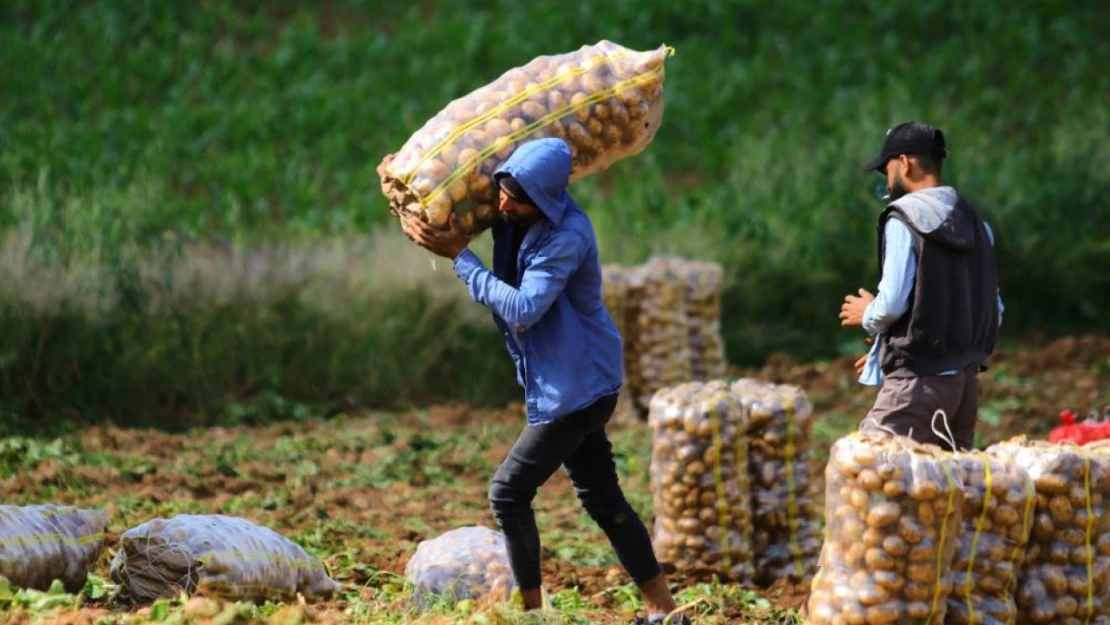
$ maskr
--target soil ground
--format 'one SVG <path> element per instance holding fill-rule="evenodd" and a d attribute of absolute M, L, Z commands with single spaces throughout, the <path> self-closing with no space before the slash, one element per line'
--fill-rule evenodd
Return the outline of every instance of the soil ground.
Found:
<path fill-rule="evenodd" d="M 519 404 L 496 411 L 483 411 L 464 406 L 441 406 L 406 414 L 369 414 L 253 428 L 215 428 L 180 434 L 97 426 L 40 453 L 25 453 L 1 467 L 0 497 L 6 504 L 59 503 L 108 509 L 111 518 L 105 550 L 92 572 L 105 580 L 120 532 L 154 517 L 186 513 L 219 513 L 242 516 L 281 532 L 324 560 L 335 578 L 351 590 L 330 601 L 291 610 L 226 617 L 226 623 L 285 618 L 325 622 L 412 622 L 404 590 L 404 567 L 420 541 L 467 524 L 496 527 L 486 501 L 487 483 L 524 422 Z M 1043 439 L 1064 407 L 1082 414 L 1110 404 L 1110 337 L 1076 337 L 1001 352 L 981 379 L 981 445 L 1021 434 Z M 541 491 L 535 505 L 543 539 L 545 584 L 574 622 L 628 622 L 640 604 L 598 529 L 581 510 L 567 477 L 560 471 Z M 775 357 L 762 370 L 730 372 L 804 386 L 816 408 L 813 442 L 818 463 L 812 469 L 819 485 L 828 445 L 857 426 L 876 393 L 855 383 L 851 357 L 812 365 Z M 781 581 L 768 590 L 718 587 L 674 576 L 673 581 L 702 623 L 776 620 L 802 604 L 807 588 Z M 623 488 L 646 522 L 652 522 L 649 482 L 650 434 L 644 425 L 611 426 Z M 84 601 L 81 608 L 43 614 L 10 609 L 7 622 L 101 623 L 153 619 L 150 612 L 102 601 Z M 423 622 L 450 622 L 464 616 L 448 613 L 423 617 Z M 474 622 L 516 622 L 492 611 L 486 621 L 467 616 Z"/>

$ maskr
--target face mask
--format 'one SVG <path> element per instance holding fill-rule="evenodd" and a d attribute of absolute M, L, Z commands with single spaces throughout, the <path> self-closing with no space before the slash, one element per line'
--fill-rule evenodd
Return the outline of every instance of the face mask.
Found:
<path fill-rule="evenodd" d="M 875 197 L 881 202 L 885 203 L 890 201 L 890 194 L 887 187 L 887 181 L 884 175 L 876 178 L 874 190 Z"/>

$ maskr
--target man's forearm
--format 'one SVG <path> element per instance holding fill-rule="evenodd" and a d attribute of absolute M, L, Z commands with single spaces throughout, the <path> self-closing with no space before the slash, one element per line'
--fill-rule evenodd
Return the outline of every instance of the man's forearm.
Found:
<path fill-rule="evenodd" d="M 882 333 L 895 323 L 907 312 L 916 272 L 916 259 L 913 249 L 912 236 L 908 226 L 898 219 L 892 219 L 887 222 L 884 232 L 884 242 L 885 256 L 883 260 L 882 275 L 874 301 L 869 304 L 863 316 L 863 328 L 873 335 Z"/>
<path fill-rule="evenodd" d="M 862 326 L 872 336 L 880 334 L 898 321 L 905 312 L 905 307 L 892 307 L 881 290 L 878 296 L 867 308 L 864 313 Z"/>

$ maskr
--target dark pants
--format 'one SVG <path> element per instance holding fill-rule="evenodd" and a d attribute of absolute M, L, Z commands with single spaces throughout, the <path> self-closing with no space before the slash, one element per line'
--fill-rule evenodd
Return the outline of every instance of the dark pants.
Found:
<path fill-rule="evenodd" d="M 517 584 L 524 590 L 533 590 L 541 586 L 540 540 L 531 504 L 539 486 L 545 483 L 560 465 L 564 466 L 584 507 L 608 537 L 621 564 L 638 585 L 650 580 L 662 572 L 654 554 L 647 529 L 625 498 L 619 485 L 611 446 L 604 429 L 616 406 L 617 396 L 609 396 L 601 399 L 588 407 L 550 424 L 526 427 L 493 478 L 489 493 L 492 510 L 506 539 L 508 555 Z"/>
<path fill-rule="evenodd" d="M 953 439 L 962 451 L 973 448 L 978 406 L 978 365 L 973 365 L 951 376 L 931 376 L 912 378 L 885 378 L 875 404 L 868 417 L 893 430 L 898 434 L 908 436 L 919 442 L 934 444 L 951 451 L 951 445 L 944 440 L 949 435 L 940 416 L 935 420 L 936 430 L 942 433 L 942 437 L 933 432 L 933 417 L 937 410 L 944 410 Z"/>

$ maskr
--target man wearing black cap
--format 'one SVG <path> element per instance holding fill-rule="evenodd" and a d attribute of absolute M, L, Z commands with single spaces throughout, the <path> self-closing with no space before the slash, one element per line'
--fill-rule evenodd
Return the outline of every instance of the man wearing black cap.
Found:
<path fill-rule="evenodd" d="M 868 418 L 919 441 L 952 449 L 947 440 L 953 440 L 959 449 L 972 449 L 977 418 L 978 373 L 986 369 L 996 343 L 1003 307 L 998 289 L 992 230 L 953 187 L 941 185 L 941 168 L 948 151 L 941 131 L 920 122 L 906 122 L 889 130 L 879 155 L 865 164 L 863 170 L 886 174 L 887 205 L 878 219 L 880 281 L 876 297 L 864 289 L 846 297 L 840 315 L 843 326 L 861 326 L 875 338 L 866 340 L 873 348 L 855 364 L 862 384 L 882 386 Z M 933 417 L 941 409 L 946 418 Z"/>

